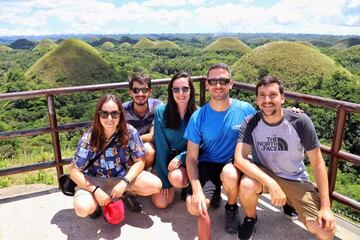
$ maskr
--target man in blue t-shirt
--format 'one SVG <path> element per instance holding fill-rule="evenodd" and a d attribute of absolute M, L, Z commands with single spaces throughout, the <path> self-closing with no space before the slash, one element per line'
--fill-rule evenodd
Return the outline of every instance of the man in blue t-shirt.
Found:
<path fill-rule="evenodd" d="M 300 219 L 311 233 L 315 234 L 318 239 L 332 239 L 335 233 L 335 219 L 330 207 L 328 183 L 326 168 L 320 149 L 320 145 L 312 121 L 303 113 L 297 113 L 281 108 L 284 101 L 284 87 L 282 82 L 273 76 L 266 76 L 259 81 L 256 87 L 256 102 L 260 111 L 246 119 L 241 126 L 238 141 L 235 152 L 235 166 L 245 174 L 241 179 L 239 191 L 240 202 L 245 214 L 245 218 L 239 229 L 238 235 L 239 239 L 251 239 L 257 221 L 256 210 L 259 194 L 268 188 L 272 203 L 276 206 L 283 206 L 286 202 L 297 210 Z M 319 192 L 316 191 L 309 179 L 304 163 L 304 150 L 311 163 Z M 249 155 L 252 151 L 252 160 L 249 159 Z"/>
<path fill-rule="evenodd" d="M 229 93 L 233 85 L 230 69 L 226 64 L 219 63 L 210 67 L 207 74 L 206 87 L 210 94 L 211 98 L 210 102 L 206 104 L 195 112 L 190 119 L 184 136 L 188 141 L 187 149 L 186 166 L 191 184 L 191 189 L 186 201 L 188 211 L 193 215 L 198 216 L 198 235 L 199 239 L 210 239 L 210 219 L 207 210 L 210 204 L 213 207 L 219 207 L 221 188 L 221 184 L 228 198 L 228 201 L 225 207 L 226 218 L 225 219 L 225 231 L 232 234 L 237 233 L 239 221 L 237 201 L 240 173 L 234 166 L 232 162 L 237 138 L 240 125 L 245 117 L 255 113 L 255 109 L 248 103 L 230 98 Z"/>

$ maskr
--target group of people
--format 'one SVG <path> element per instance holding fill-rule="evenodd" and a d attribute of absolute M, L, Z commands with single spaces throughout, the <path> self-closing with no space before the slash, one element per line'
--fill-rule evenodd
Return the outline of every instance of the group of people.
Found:
<path fill-rule="evenodd" d="M 135 195 L 150 196 L 154 206 L 158 208 L 167 208 L 174 200 L 175 188 L 181 189 L 181 199 L 185 200 L 188 213 L 197 217 L 198 227 L 198 239 L 211 239 L 211 222 L 208 208 L 219 208 L 221 201 L 221 190 L 227 195 L 227 202 L 225 206 L 225 232 L 238 235 L 239 239 L 252 239 L 257 221 L 256 208 L 259 196 L 262 192 L 269 192 L 272 204 L 276 206 L 286 206 L 298 214 L 300 219 L 311 233 L 315 234 L 318 239 L 333 239 L 335 232 L 335 219 L 330 207 L 328 184 L 325 164 L 321 154 L 319 142 L 312 121 L 303 113 L 293 112 L 282 107 L 285 99 L 283 83 L 275 77 L 269 76 L 263 77 L 256 86 L 256 102 L 259 112 L 249 103 L 230 98 L 230 91 L 233 86 L 230 69 L 225 63 L 217 63 L 210 67 L 207 74 L 206 87 L 210 96 L 210 101 L 200 108 L 195 107 L 195 89 L 190 75 L 186 72 L 179 72 L 172 77 L 168 87 L 168 97 L 165 105 L 158 100 L 150 98 L 152 93 L 151 80 L 148 75 L 137 73 L 129 79 L 129 94 L 133 100 L 122 104 L 119 98 L 113 95 L 106 95 L 99 100 L 96 107 L 92 127 L 84 133 L 79 142 L 71 167 L 70 176 L 78 184 L 74 200 L 74 208 L 77 216 L 97 218 L 101 214 L 102 208 L 111 202 L 122 198 L 130 211 L 137 212 L 143 210 Z M 310 181 L 304 165 L 304 151 L 306 153 L 314 170 L 318 191 L 314 187 Z M 240 223 L 238 199 L 245 215 L 244 220 Z"/>

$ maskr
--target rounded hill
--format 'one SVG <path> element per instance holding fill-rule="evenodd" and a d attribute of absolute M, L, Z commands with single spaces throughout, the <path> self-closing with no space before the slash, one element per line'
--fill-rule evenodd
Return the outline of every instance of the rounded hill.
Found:
<path fill-rule="evenodd" d="M 39 59 L 27 72 L 25 75 L 27 79 L 40 83 L 46 83 L 52 86 L 66 86 L 85 85 L 112 82 L 116 81 L 115 71 L 110 66 L 108 62 L 103 59 L 95 48 L 84 42 L 78 39 L 68 39 L 56 48 L 52 50 Z"/>
<path fill-rule="evenodd" d="M 167 40 L 163 41 L 156 41 L 154 44 L 153 48 L 162 49 L 179 49 L 180 47 L 175 43 L 171 41 Z"/>
<path fill-rule="evenodd" d="M 153 48 L 154 44 L 154 42 L 147 38 L 140 38 L 140 40 L 133 46 L 134 48 L 145 49 Z"/>
<path fill-rule="evenodd" d="M 0 52 L 8 52 L 13 51 L 13 49 L 9 47 L 4 45 L 0 45 Z"/>
<path fill-rule="evenodd" d="M 115 47 L 114 43 L 113 43 L 109 41 L 105 42 L 100 46 L 107 48 L 114 48 Z"/>
<path fill-rule="evenodd" d="M 341 50 L 347 48 L 357 45 L 360 45 L 360 38 L 358 38 L 352 37 L 354 38 L 349 38 L 343 39 L 335 43 L 332 47 L 333 48 L 337 50 Z"/>
<path fill-rule="evenodd" d="M 53 41 L 49 39 L 44 39 L 40 41 L 33 50 L 50 50 L 57 47 L 57 44 Z"/>
<path fill-rule="evenodd" d="M 10 44 L 9 47 L 11 47 L 13 49 L 33 49 L 31 48 L 35 47 L 36 43 L 33 42 L 26 39 L 17 39 L 17 40 Z"/>
<path fill-rule="evenodd" d="M 360 75 L 360 45 L 356 45 L 356 46 L 351 47 L 340 51 L 335 54 L 334 57 L 337 62 L 338 62 L 347 69 L 353 73 Z"/>
<path fill-rule="evenodd" d="M 224 38 L 220 38 L 211 43 L 206 47 L 205 47 L 204 51 L 211 52 L 231 51 L 236 51 L 242 53 L 242 55 L 252 50 L 248 47 L 248 46 L 238 39 L 234 38 L 226 37 L 222 37 Z"/>
<path fill-rule="evenodd" d="M 127 42 L 124 42 L 120 44 L 120 47 L 126 47 L 124 48 L 131 47 L 131 44 Z"/>
<path fill-rule="evenodd" d="M 303 44 L 283 41 L 279 41 L 269 43 L 255 49 L 251 52 L 244 56 L 233 65 L 234 75 L 242 81 L 252 83 L 256 83 L 260 77 L 266 74 L 270 74 L 279 78 L 286 82 L 286 88 L 294 90 L 298 90 L 305 86 L 309 87 L 317 85 L 324 80 L 330 79 L 333 73 L 339 68 L 344 69 L 336 66 L 335 61 L 316 50 Z"/>

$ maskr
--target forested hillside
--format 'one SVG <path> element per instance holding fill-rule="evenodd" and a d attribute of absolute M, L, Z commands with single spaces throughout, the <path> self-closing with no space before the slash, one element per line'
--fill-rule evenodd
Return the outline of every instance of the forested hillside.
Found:
<path fill-rule="evenodd" d="M 205 75 L 209 65 L 218 62 L 224 62 L 232 66 L 235 80 L 254 84 L 264 74 L 273 74 L 283 79 L 287 90 L 353 102 L 360 103 L 360 74 L 359 45 L 339 49 L 330 47 L 340 40 L 339 37 L 324 36 L 271 34 L 247 34 L 222 38 L 218 36 L 189 34 L 179 35 L 122 36 L 118 38 L 101 37 L 97 38 L 44 40 L 38 42 L 21 39 L 10 44 L 0 46 L 0 92 L 4 93 L 58 87 L 127 81 L 127 76 L 136 71 L 142 71 L 149 74 L 153 79 L 170 77 L 179 70 L 187 70 L 193 75 Z M 45 99 L 30 99 L 32 100 L 0 101 L 0 132 L 22 130 L 48 126 L 48 120 Z M 44 135 L 31 138 L 17 138 L 0 142 L 0 168 L 20 165 L 53 159 L 50 135 Z M 94 104 L 103 93 L 89 94 L 56 97 L 56 104 L 59 124 L 91 120 L 93 114 Z M 288 104 L 301 108 L 312 117 L 322 143 L 329 145 L 333 135 L 336 113 L 329 110 L 292 102 Z M 360 201 L 360 168 L 352 165 L 341 163 L 339 178 L 342 182 L 337 184 L 337 190 Z M 360 117 L 358 113 L 348 116 L 343 149 L 360 155 Z M 41 171 L 18 177 L 0 177 L 0 188 L 15 183 L 27 183 L 38 182 L 55 183 L 54 174 L 50 171 Z M 74 151 L 80 135 L 79 131 L 60 134 L 63 157 L 70 157 Z M 232 96 L 248 101 L 254 101 L 254 95 L 232 90 Z M 154 95 L 163 99 L 167 98 L 164 87 L 156 87 Z M 113 91 L 124 100 L 128 100 L 127 91 Z"/>

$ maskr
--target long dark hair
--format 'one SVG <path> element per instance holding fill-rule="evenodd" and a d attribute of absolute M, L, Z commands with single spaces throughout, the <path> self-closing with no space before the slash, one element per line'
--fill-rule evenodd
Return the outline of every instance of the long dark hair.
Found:
<path fill-rule="evenodd" d="M 123 109 L 121 100 L 117 97 L 111 94 L 108 94 L 99 99 L 96 106 L 92 127 L 92 131 L 90 141 L 90 146 L 96 151 L 104 151 L 106 144 L 106 139 L 103 127 L 100 120 L 99 112 L 104 104 L 110 101 L 115 102 L 120 112 L 119 122 L 116 128 L 118 143 L 121 147 L 125 147 L 128 143 L 129 139 L 129 135 L 126 123 Z"/>
<path fill-rule="evenodd" d="M 190 91 L 190 98 L 188 102 L 186 112 L 184 117 L 184 121 L 187 123 L 189 121 L 190 117 L 195 110 L 196 110 L 195 97 L 195 89 L 193 85 L 193 82 L 189 73 L 182 71 L 173 76 L 168 86 L 168 98 L 167 103 L 164 114 L 165 114 L 166 124 L 165 124 L 167 128 L 175 129 L 179 129 L 181 125 L 181 117 L 178 109 L 177 104 L 175 101 L 172 90 L 173 84 L 174 81 L 180 78 L 187 78 L 189 83 Z"/>

